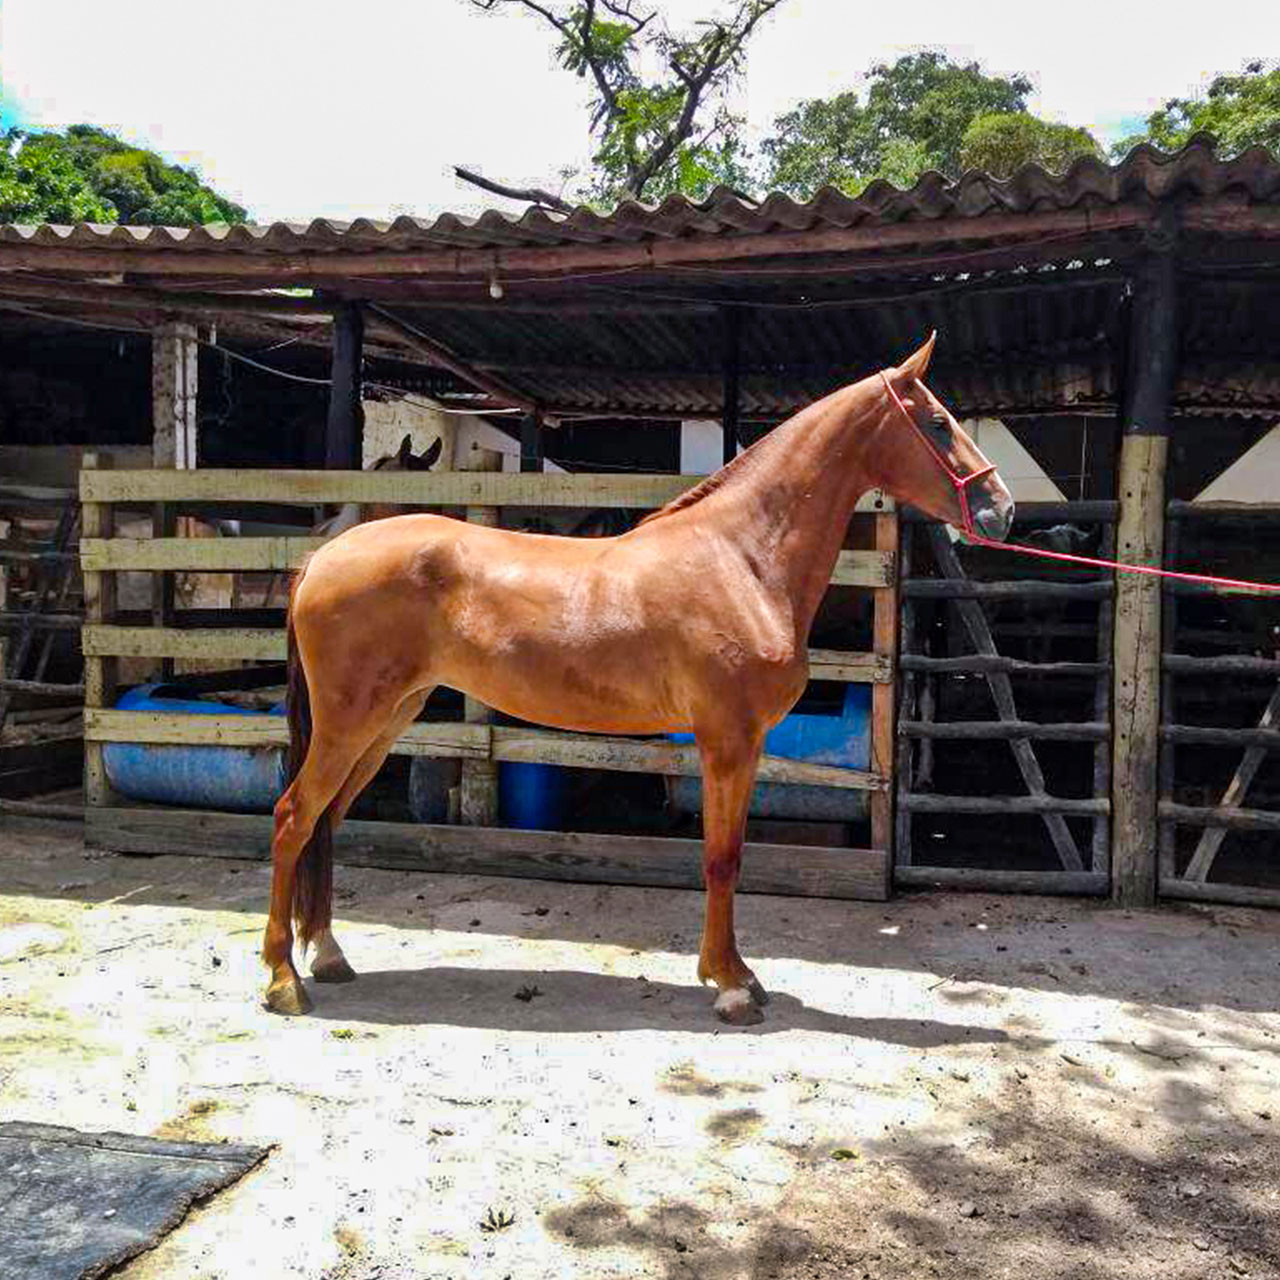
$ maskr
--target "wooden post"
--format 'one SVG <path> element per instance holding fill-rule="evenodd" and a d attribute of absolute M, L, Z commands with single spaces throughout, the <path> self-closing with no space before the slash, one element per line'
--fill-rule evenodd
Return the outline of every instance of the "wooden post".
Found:
<path fill-rule="evenodd" d="M 157 469 L 185 469 L 197 467 L 198 454 L 197 404 L 198 394 L 198 350 L 195 325 L 183 322 L 169 322 L 154 331 L 152 342 L 152 380 L 153 464 Z"/>
<path fill-rule="evenodd" d="M 1153 905 L 1157 886 L 1158 823 L 1157 818 L 1161 659 L 1161 594 L 1159 580 L 1149 575 L 1116 573 L 1112 695 L 1114 711 L 1112 843 L 1113 899 L 1125 907 Z M 1169 420 L 1178 346 L 1176 258 L 1168 246 L 1145 260 L 1136 283 L 1130 345 L 1129 396 L 1120 455 L 1117 559 L 1124 564 L 1162 565 Z"/>
<path fill-rule="evenodd" d="M 363 425 L 362 390 L 362 361 L 364 322 L 362 307 L 356 302 L 339 303 L 334 314 L 330 397 L 326 429 L 325 464 L 326 469 L 359 470 L 361 466 Z"/>
<path fill-rule="evenodd" d="M 870 798 L 872 848 L 886 852 L 884 864 L 886 877 L 891 877 L 893 862 L 893 780 L 895 756 L 895 681 L 873 683 L 872 690 L 871 770 L 890 780 L 890 787 L 873 793 Z M 877 658 L 896 668 L 898 633 L 898 582 L 899 518 L 896 511 L 877 513 L 875 517 L 875 547 L 877 551 L 892 554 L 894 561 L 891 584 L 876 589 L 874 594 L 873 635 L 874 650 Z"/>
<path fill-rule="evenodd" d="M 118 659 L 86 656 L 83 661 L 84 704 L 86 709 L 109 708 L 115 703 Z M 116 580 L 114 572 L 83 572 L 83 614 L 85 624 L 109 623 L 115 614 Z M 103 806 L 112 803 L 113 795 L 107 779 L 102 757 L 103 745 L 99 742 L 86 740 L 84 746 L 84 797 L 86 806 Z M 85 502 L 82 509 L 82 537 L 87 538 L 108 538 L 112 536 L 114 520 L 113 508 L 109 504 Z M 87 452 L 82 459 L 82 468 L 86 470 L 109 468 L 111 459 Z"/>
<path fill-rule="evenodd" d="M 152 360 L 152 405 L 153 465 L 156 469 L 175 470 L 195 469 L 198 464 L 198 351 L 196 327 L 190 323 L 172 322 L 160 327 L 153 335 Z M 167 626 L 172 622 L 174 606 L 174 579 L 172 573 L 160 571 L 152 574 L 152 612 L 154 625 Z M 172 537 L 177 527 L 171 510 L 165 503 L 155 503 L 152 509 L 152 537 Z M 161 678 L 170 678 L 174 670 L 173 659 L 163 659 L 160 665 Z"/>
<path fill-rule="evenodd" d="M 463 759 L 461 767 L 460 802 L 460 820 L 465 825 L 492 827 L 498 824 L 498 765 L 492 758 L 482 759 Z M 502 471 L 502 453 L 476 447 L 470 456 L 460 460 L 459 470 Z M 464 718 L 467 723 L 490 723 L 494 714 L 485 704 L 469 696 L 464 696 Z M 493 527 L 499 524 L 499 510 L 493 507 L 467 506 L 466 513 L 467 522 Z"/>
<path fill-rule="evenodd" d="M 524 416 L 522 420 L 521 433 L 521 449 L 520 468 L 522 472 L 541 472 L 543 468 L 543 428 L 542 415 L 535 411 Z"/>
<path fill-rule="evenodd" d="M 740 400 L 740 379 L 742 314 L 737 308 L 729 307 L 722 310 L 725 329 L 725 344 L 723 368 L 723 396 L 722 415 L 723 449 L 722 459 L 726 465 L 736 457 L 739 440 Z"/>

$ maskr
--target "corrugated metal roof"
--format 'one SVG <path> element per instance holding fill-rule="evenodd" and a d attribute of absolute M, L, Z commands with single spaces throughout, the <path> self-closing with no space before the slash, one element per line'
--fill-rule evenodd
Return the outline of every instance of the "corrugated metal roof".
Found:
<path fill-rule="evenodd" d="M 1259 146 L 1226 161 L 1215 159 L 1213 139 L 1199 135 L 1173 156 L 1142 144 L 1116 165 L 1085 157 L 1060 176 L 1029 164 L 1004 181 L 976 171 L 951 182 L 937 173 L 926 173 L 907 191 L 878 180 L 855 198 L 827 186 L 806 203 L 777 192 L 756 203 L 722 187 L 701 203 L 674 194 L 655 206 L 626 201 L 606 215 L 584 206 L 566 214 L 535 207 L 518 214 L 490 210 L 473 219 L 448 212 L 431 219 L 403 216 L 391 221 L 318 219 L 307 223 L 179 228 L 84 224 L 69 226 L 0 225 L 0 243 L 66 247 L 195 251 L 216 249 L 262 255 L 335 252 L 526 248 L 574 244 L 601 245 L 711 236 L 771 233 L 1063 210 L 1157 201 L 1176 196 L 1208 198 L 1235 192 L 1252 203 L 1280 203 L 1280 161 Z"/>

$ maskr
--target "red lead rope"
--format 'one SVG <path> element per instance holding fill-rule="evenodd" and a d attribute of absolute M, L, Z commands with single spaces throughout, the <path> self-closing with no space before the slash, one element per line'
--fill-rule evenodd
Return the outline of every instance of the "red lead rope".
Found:
<path fill-rule="evenodd" d="M 882 371 L 881 376 L 892 399 L 935 458 L 957 492 L 962 516 L 961 531 L 967 541 L 975 545 L 1056 561 L 1123 572 L 1185 581 L 1203 585 L 1238 589 L 1252 592 L 1280 594 L 1280 584 L 1168 570 L 1151 566 L 1121 563 L 1117 561 L 1048 550 L 1015 543 L 1001 542 L 978 533 L 973 524 L 967 493 L 967 486 L 996 472 L 994 464 L 987 464 L 966 476 L 959 475 L 925 433 L 903 403 L 886 372 Z"/>
<path fill-rule="evenodd" d="M 1280 584 L 1269 583 L 1168 570 L 1150 566 L 1122 563 L 1110 560 L 1059 552 L 1013 543 L 1006 543 L 987 538 L 979 534 L 965 534 L 967 538 L 978 545 L 1005 550 L 1036 557 L 1130 573 L 1173 579 L 1201 584 L 1265 593 L 1280 593 Z"/>

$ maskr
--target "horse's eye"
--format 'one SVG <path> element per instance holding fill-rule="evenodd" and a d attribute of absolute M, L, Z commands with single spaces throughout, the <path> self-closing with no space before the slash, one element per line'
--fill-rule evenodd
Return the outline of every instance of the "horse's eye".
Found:
<path fill-rule="evenodd" d="M 929 419 L 927 425 L 931 435 L 937 440 L 950 445 L 951 435 L 949 422 L 945 415 L 934 414 Z"/>

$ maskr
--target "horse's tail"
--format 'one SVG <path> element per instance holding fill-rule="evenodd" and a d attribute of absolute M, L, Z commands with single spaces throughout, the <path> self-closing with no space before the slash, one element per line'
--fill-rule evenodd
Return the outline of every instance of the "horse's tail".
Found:
<path fill-rule="evenodd" d="M 304 948 L 330 923 L 332 898 L 333 864 L 332 822 L 328 808 L 316 821 L 295 867 L 293 903 L 293 913 L 298 936 Z M 300 571 L 291 587 L 287 626 L 287 685 L 286 704 L 289 733 L 289 747 L 286 760 L 287 782 L 291 784 L 297 777 L 307 757 L 312 730 L 309 690 L 305 669 L 298 652 L 294 618 L 294 596 L 302 575 Z"/>

